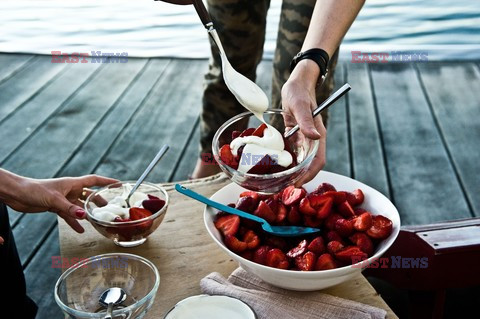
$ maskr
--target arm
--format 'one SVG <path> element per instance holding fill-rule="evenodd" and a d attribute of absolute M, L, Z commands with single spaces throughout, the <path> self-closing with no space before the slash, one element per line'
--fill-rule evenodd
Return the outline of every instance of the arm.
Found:
<path fill-rule="evenodd" d="M 306 136 L 313 139 L 319 139 L 320 145 L 316 156 L 312 163 L 308 172 L 300 182 L 300 185 L 311 180 L 325 164 L 326 142 L 326 130 L 320 116 L 313 119 L 311 113 L 316 106 L 315 88 L 320 75 L 320 67 L 312 60 L 305 59 L 298 62 L 282 89 L 282 103 L 283 109 L 294 117 L 295 121 L 290 120 L 286 117 L 286 127 L 292 127 L 298 122 L 301 132 Z M 331 58 L 338 46 L 364 4 L 364 0 L 317 0 L 306 36 L 301 50 L 303 51 L 314 48 L 320 48 L 326 51 Z"/>
<path fill-rule="evenodd" d="M 94 175 L 90 175 L 79 177 L 68 177 L 52 179 L 33 179 L 20 176 L 2 169 L 0 169 L 0 201 L 18 211 L 28 213 L 50 211 L 56 213 L 61 217 L 76 231 L 80 233 L 84 231 L 83 227 L 76 220 L 85 218 L 86 214 L 82 207 L 84 205 L 80 200 L 84 188 L 96 186 L 105 186 L 118 180 Z"/>

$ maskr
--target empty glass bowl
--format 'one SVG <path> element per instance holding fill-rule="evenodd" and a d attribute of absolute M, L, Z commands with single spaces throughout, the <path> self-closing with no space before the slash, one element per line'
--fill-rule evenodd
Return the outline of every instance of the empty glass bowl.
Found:
<path fill-rule="evenodd" d="M 160 275 L 154 264 L 142 257 L 131 254 L 113 253 L 91 257 L 72 266 L 63 273 L 56 283 L 54 293 L 56 302 L 62 310 L 67 318 L 77 319 L 90 318 L 104 318 L 107 309 L 99 305 L 99 299 L 102 293 L 108 288 L 117 287 L 121 288 L 125 291 L 127 296 L 125 301 L 113 310 L 113 319 L 142 319 L 153 304 L 160 281 Z"/>
<path fill-rule="evenodd" d="M 223 124 L 218 130 L 213 138 L 212 147 L 213 155 L 223 172 L 225 172 L 232 181 L 245 188 L 251 190 L 264 193 L 276 193 L 288 186 L 296 183 L 307 171 L 318 149 L 319 141 L 310 139 L 306 137 L 299 131 L 286 140 L 290 145 L 290 147 L 297 157 L 298 164 L 295 166 L 285 171 L 271 174 L 255 174 L 243 173 L 236 170 L 225 164 L 219 157 L 219 150 L 223 145 L 231 142 L 232 138 L 232 132 L 240 129 L 251 119 L 255 118 L 252 112 L 245 112 L 234 117 Z M 269 109 L 264 114 L 265 121 L 274 127 L 282 133 L 285 131 L 283 118 L 284 112 L 279 109 Z M 255 125 L 249 125 L 249 127 L 258 126 L 259 122 Z"/>

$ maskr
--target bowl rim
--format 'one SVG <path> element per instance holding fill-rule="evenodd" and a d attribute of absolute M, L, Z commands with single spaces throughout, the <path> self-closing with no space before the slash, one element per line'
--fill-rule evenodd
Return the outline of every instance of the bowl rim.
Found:
<path fill-rule="evenodd" d="M 390 202 L 395 210 L 395 219 L 398 219 L 398 223 L 397 228 L 394 220 L 392 220 L 393 226 L 392 232 L 389 236 L 381 241 L 391 241 L 389 245 L 377 250 L 373 255 L 366 259 L 354 264 L 327 270 L 322 270 L 302 271 L 276 268 L 264 265 L 251 261 L 228 249 L 224 243 L 216 238 L 210 229 L 207 217 L 210 213 L 207 211 L 214 208 L 205 205 L 203 217 L 207 232 L 215 243 L 230 256 L 237 258 L 243 263 L 250 267 L 258 267 L 263 270 L 273 271 L 274 273 L 281 274 L 288 274 L 294 276 L 301 276 L 313 279 L 318 278 L 318 275 L 323 274 L 326 276 L 329 274 L 344 275 L 346 271 L 363 271 L 366 267 L 361 267 L 362 263 L 370 264 L 373 260 L 377 260 L 388 250 L 398 237 L 401 225 L 400 215 L 396 207 L 391 203 L 390 199 L 376 189 L 350 177 L 322 170 L 317 175 L 321 173 L 329 175 L 335 175 L 352 180 L 363 185 L 361 186 L 373 190 Z M 235 183 L 230 183 L 223 187 L 226 187 L 233 185 L 242 188 L 243 187 Z M 224 188 L 221 188 L 210 197 L 210 198 L 214 196 Z"/>
<path fill-rule="evenodd" d="M 148 266 L 154 271 L 155 277 L 155 283 L 152 289 L 143 297 L 135 303 L 127 307 L 117 310 L 113 310 L 112 314 L 116 312 L 129 312 L 133 310 L 134 306 L 136 308 L 142 305 L 155 296 L 160 284 L 160 275 L 157 268 L 150 260 L 138 255 L 126 253 L 108 253 L 99 255 L 92 256 L 73 265 L 66 270 L 58 279 L 55 285 L 54 292 L 54 296 L 58 306 L 64 311 L 71 313 L 77 316 L 83 316 L 93 318 L 104 318 L 105 313 L 95 313 L 87 312 L 71 308 L 64 304 L 58 295 L 58 291 L 62 280 L 79 268 L 94 261 L 102 260 L 102 259 L 115 256 L 125 256 L 130 259 L 134 259 L 142 262 Z"/>
<path fill-rule="evenodd" d="M 96 190 L 88 196 L 84 203 L 84 208 L 87 214 L 87 218 L 92 221 L 103 226 L 109 226 L 107 227 L 118 226 L 135 225 L 147 221 L 152 220 L 156 218 L 165 213 L 169 204 L 169 197 L 168 193 L 165 188 L 156 184 L 144 181 L 141 185 L 147 185 L 157 189 L 163 193 L 165 200 L 165 205 L 159 211 L 155 213 L 150 216 L 137 220 L 128 221 L 122 222 L 114 222 L 104 221 L 96 218 L 91 214 L 90 210 L 87 205 L 95 195 L 115 185 L 131 184 L 135 185 L 136 181 L 130 180 L 125 181 L 121 181 L 110 184 L 100 188 Z"/>
<path fill-rule="evenodd" d="M 224 163 L 221 159 L 218 152 L 219 148 L 219 138 L 222 133 L 235 121 L 246 116 L 250 116 L 254 115 L 252 112 L 248 111 L 239 114 L 231 118 L 221 125 L 214 135 L 212 142 L 212 151 L 215 159 L 219 164 L 221 168 L 226 170 L 233 175 L 237 175 L 241 177 L 263 179 L 271 179 L 275 178 L 282 177 L 292 174 L 304 168 L 307 164 L 309 165 L 315 156 L 318 150 L 319 144 L 319 140 L 312 140 L 314 144 L 312 152 L 306 156 L 304 160 L 293 167 L 284 171 L 279 172 L 271 174 L 259 174 L 243 173 L 239 171 L 232 168 Z M 263 114 L 282 114 L 286 112 L 281 109 L 268 108 Z"/>

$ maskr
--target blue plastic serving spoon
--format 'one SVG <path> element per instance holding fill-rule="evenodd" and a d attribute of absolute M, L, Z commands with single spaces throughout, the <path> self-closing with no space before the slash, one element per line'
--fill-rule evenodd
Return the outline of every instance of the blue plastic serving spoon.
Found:
<path fill-rule="evenodd" d="M 259 217 L 214 201 L 195 192 L 179 184 L 175 184 L 175 189 L 179 192 L 185 195 L 210 206 L 225 212 L 258 222 L 261 224 L 264 231 L 273 235 L 284 237 L 294 237 L 298 236 L 314 234 L 320 232 L 320 229 L 316 228 L 293 226 L 272 226 L 264 219 Z"/>

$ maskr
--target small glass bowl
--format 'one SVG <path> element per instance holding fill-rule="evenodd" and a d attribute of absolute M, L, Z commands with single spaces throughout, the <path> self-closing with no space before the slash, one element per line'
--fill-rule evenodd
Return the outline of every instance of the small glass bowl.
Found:
<path fill-rule="evenodd" d="M 232 131 L 239 129 L 242 125 L 254 117 L 253 113 L 249 112 L 244 112 L 230 119 L 219 128 L 213 138 L 212 147 L 213 155 L 223 172 L 227 174 L 230 179 L 237 184 L 247 189 L 263 193 L 276 193 L 288 186 L 296 183 L 307 171 L 319 147 L 319 141 L 310 139 L 304 136 L 300 130 L 288 139 L 291 148 L 297 157 L 298 163 L 296 166 L 282 172 L 270 174 L 255 174 L 243 173 L 236 170 L 225 164 L 219 157 L 219 149 L 225 144 L 231 142 Z M 283 119 L 285 113 L 279 109 L 270 109 L 264 112 L 264 117 L 267 122 L 281 132 L 285 130 Z"/>
<path fill-rule="evenodd" d="M 113 253 L 90 257 L 72 266 L 61 275 L 56 284 L 54 292 L 55 300 L 67 318 L 83 319 L 90 318 L 104 318 L 107 309 L 99 305 L 99 300 L 102 293 L 109 288 L 116 287 L 122 288 L 126 293 L 127 297 L 125 301 L 114 309 L 112 317 L 116 319 L 141 319 L 152 306 L 160 283 L 160 275 L 154 264 L 142 257 L 131 254 Z"/>
<path fill-rule="evenodd" d="M 144 182 L 138 187 L 137 192 L 141 192 L 152 195 L 164 200 L 165 204 L 160 211 L 146 218 L 138 220 L 125 222 L 110 222 L 99 220 L 92 215 L 93 209 L 97 207 L 103 207 L 112 199 L 123 194 L 127 188 L 135 186 L 135 181 L 123 181 L 106 186 L 96 191 L 89 196 L 85 202 L 85 207 L 87 214 L 87 218 L 96 230 L 104 236 L 114 241 L 114 243 L 122 247 L 132 247 L 137 246 L 145 242 L 148 236 L 159 227 L 163 220 L 169 203 L 169 197 L 167 192 L 161 187 L 151 183 Z"/>

